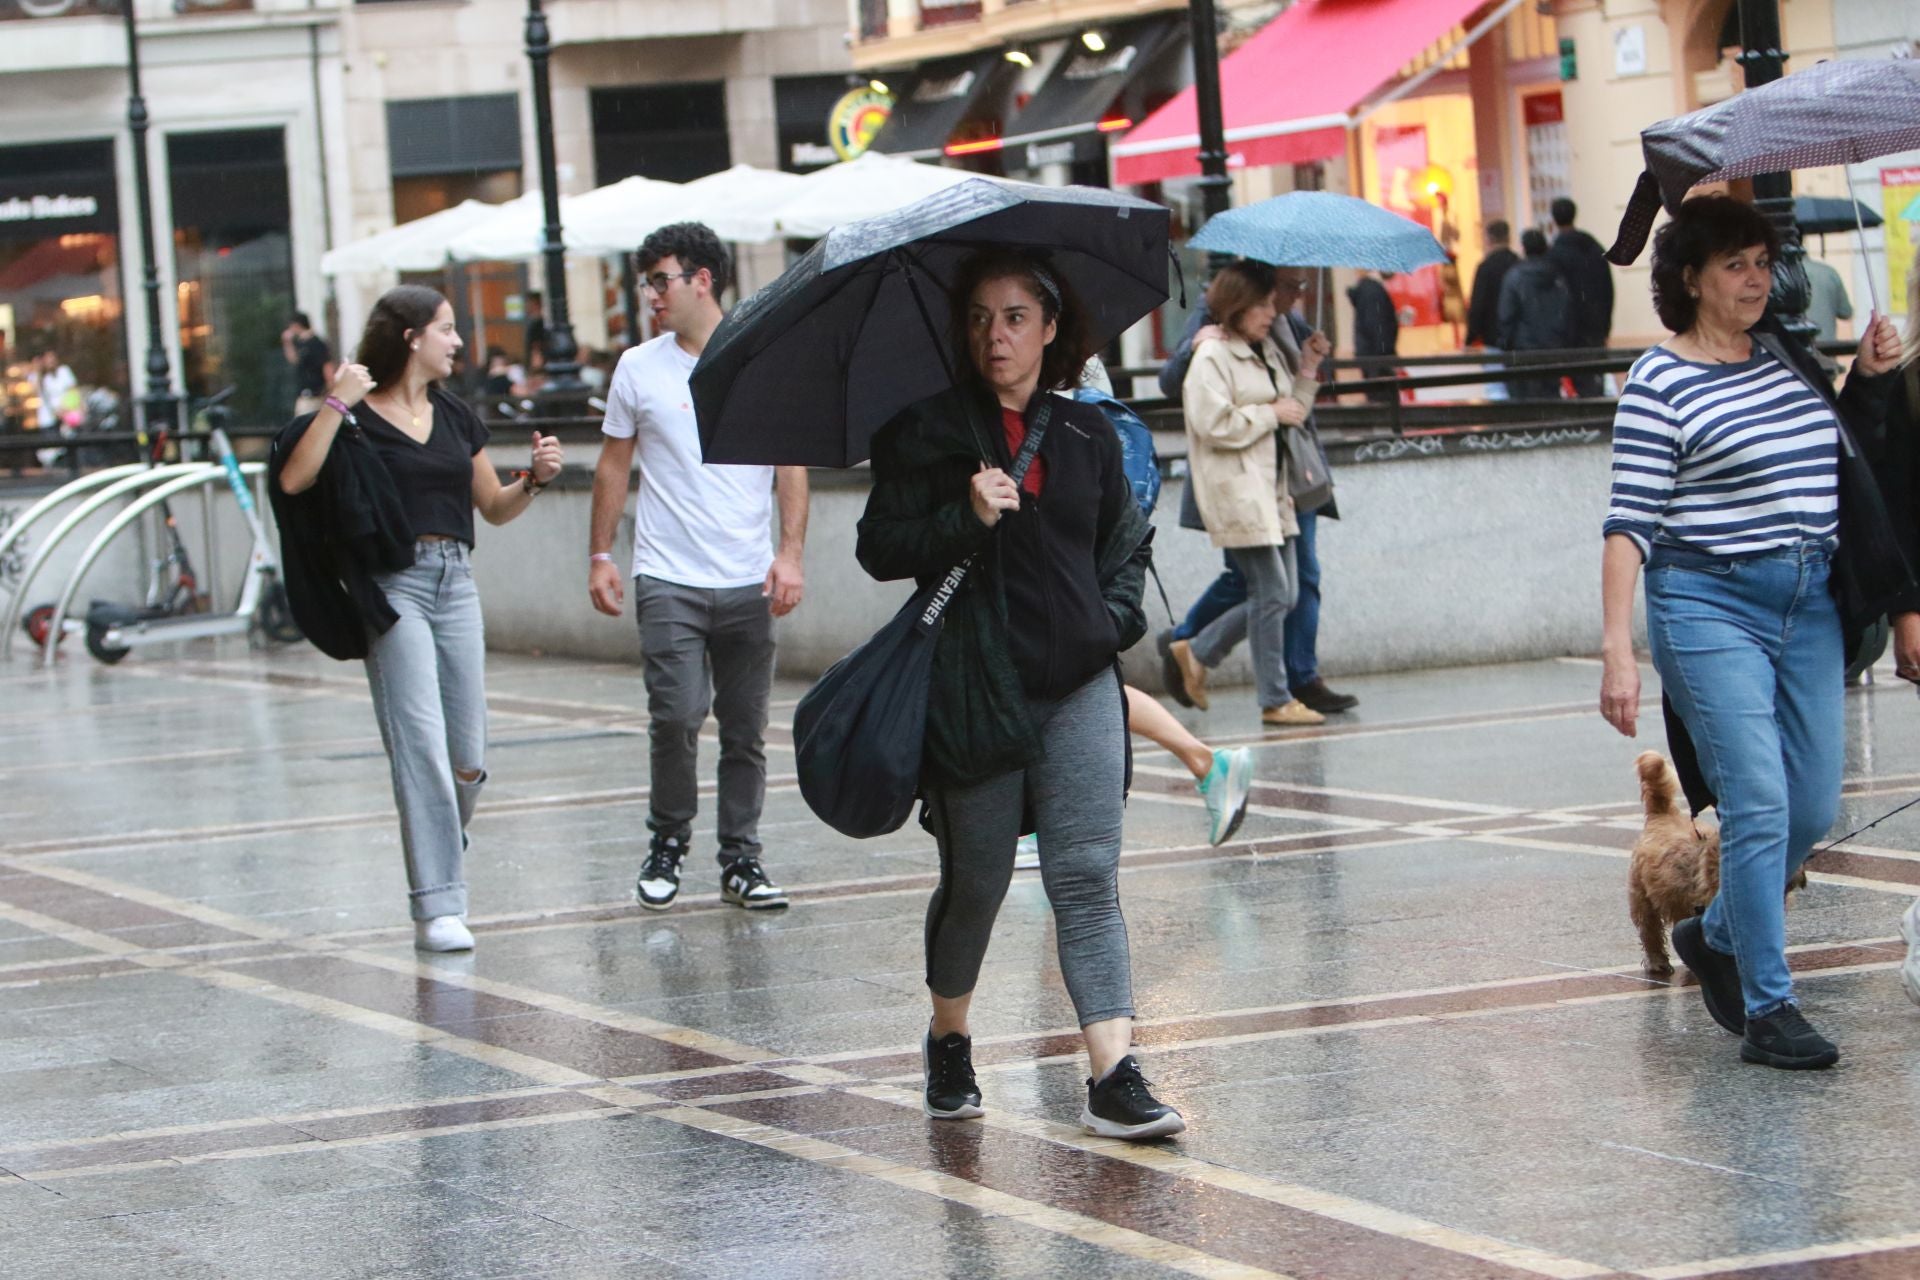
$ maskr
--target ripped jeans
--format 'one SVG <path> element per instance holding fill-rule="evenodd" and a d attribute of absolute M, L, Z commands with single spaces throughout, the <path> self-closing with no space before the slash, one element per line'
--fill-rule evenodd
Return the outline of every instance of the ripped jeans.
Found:
<path fill-rule="evenodd" d="M 390 764 L 410 891 L 410 910 L 414 920 L 466 915 L 467 899 L 464 866 L 465 829 L 485 780 L 486 719 L 483 624 L 467 548 L 455 540 L 417 542 L 413 568 L 375 578 L 399 618 L 385 634 L 372 637 L 366 666 L 376 716 Z"/>

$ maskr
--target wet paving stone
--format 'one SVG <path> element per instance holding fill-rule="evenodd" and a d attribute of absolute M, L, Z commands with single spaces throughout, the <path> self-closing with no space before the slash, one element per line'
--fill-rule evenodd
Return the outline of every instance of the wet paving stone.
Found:
<path fill-rule="evenodd" d="M 1006 898 L 971 1011 L 986 1122 L 934 1123 L 918 1110 L 919 1040 L 927 1021 L 921 930 L 938 859 L 917 823 L 873 842 L 843 840 L 814 821 L 795 790 L 785 724 L 800 685 L 778 686 L 763 839 L 792 908 L 753 916 L 719 902 L 709 786 L 676 909 L 642 913 L 630 897 L 646 836 L 644 694 L 635 668 L 493 654 L 488 672 L 495 738 L 468 866 L 478 950 L 468 957 L 415 955 L 386 769 L 358 668 L 225 643 L 40 674 L 0 672 L 0 786 L 10 798 L 0 830 L 0 1272 L 6 1276 L 281 1277 L 1157 1277 L 1196 1273 L 1348 1280 L 1614 1275 L 1666 1269 L 1771 1280 L 1913 1275 L 1920 1250 L 1920 1015 L 1899 990 L 1896 920 L 1920 888 L 1920 807 L 1821 859 L 1788 916 L 1796 979 L 1810 1017 L 1844 1046 L 1837 1070 L 1797 1076 L 1744 1065 L 1689 985 L 1648 980 L 1625 905 L 1626 857 L 1637 831 L 1636 751 L 1591 714 L 1595 667 L 1562 661 L 1353 679 L 1364 706 L 1320 730 L 1261 734 L 1248 692 L 1222 689 L 1212 714 L 1178 713 L 1195 730 L 1254 747 L 1254 808 L 1233 843 L 1209 849 L 1189 781 L 1171 757 L 1140 743 L 1120 883 L 1133 957 L 1139 1055 L 1155 1089 L 1186 1112 L 1189 1133 L 1142 1151 L 1081 1134 L 1086 1069 L 1043 884 L 1019 872 Z M 1920 718 L 1905 687 L 1886 682 L 1848 694 L 1849 784 L 1836 836 L 1920 795 Z"/>

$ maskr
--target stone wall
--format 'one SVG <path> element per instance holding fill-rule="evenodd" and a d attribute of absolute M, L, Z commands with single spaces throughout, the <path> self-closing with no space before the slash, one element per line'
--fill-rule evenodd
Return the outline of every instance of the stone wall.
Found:
<path fill-rule="evenodd" d="M 1320 523 L 1325 597 L 1320 652 L 1329 675 L 1594 653 L 1599 646 L 1599 531 L 1607 497 L 1608 455 L 1604 431 L 1503 433 L 1441 443 L 1439 438 L 1379 442 L 1335 457 L 1342 520 Z M 638 641 L 630 611 L 619 623 L 591 611 L 585 590 L 588 473 L 576 462 L 558 490 L 543 496 L 520 522 L 504 530 L 482 529 L 476 564 L 493 647 L 615 659 L 637 659 Z M 793 677 L 815 674 L 877 628 L 907 596 L 907 585 L 873 583 L 853 560 L 854 527 L 866 498 L 865 472 L 815 473 L 805 604 L 780 626 L 780 671 Z M 1219 569 L 1220 557 L 1203 534 L 1177 528 L 1181 481 L 1167 483 L 1156 517 L 1156 566 L 1176 609 L 1184 610 Z M 1128 656 L 1130 677 L 1157 689 L 1157 664 L 1149 642 Z M 1218 674 L 1228 684 L 1249 679 L 1243 651 Z M 1170 625 L 1158 594 L 1149 582 L 1149 615 L 1156 630 Z M 630 528 L 623 526 L 617 552 L 624 565 L 630 546 Z"/>

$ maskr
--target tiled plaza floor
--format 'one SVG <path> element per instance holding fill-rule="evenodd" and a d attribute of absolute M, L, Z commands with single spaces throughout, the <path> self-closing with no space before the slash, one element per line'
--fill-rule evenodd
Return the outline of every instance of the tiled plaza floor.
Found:
<path fill-rule="evenodd" d="M 1920 1268 L 1920 1016 L 1898 988 L 1896 919 L 1920 888 L 1920 806 L 1825 856 L 1788 919 L 1805 1004 L 1846 1053 L 1837 1070 L 1797 1075 L 1744 1066 L 1690 989 L 1646 980 L 1625 908 L 1625 855 L 1638 828 L 1634 752 L 1593 714 L 1598 667 L 1578 660 L 1350 680 L 1363 707 L 1324 729 L 1261 735 L 1247 695 L 1226 693 L 1197 729 L 1257 749 L 1256 806 L 1234 842 L 1211 850 L 1184 770 L 1142 746 L 1122 868 L 1147 1073 L 1192 1124 L 1178 1141 L 1144 1148 L 1087 1138 L 1075 1126 L 1083 1071 L 1038 875 L 1021 872 L 1007 900 L 974 1009 L 987 1119 L 940 1126 L 917 1111 L 917 1039 L 925 1017 L 919 929 L 935 858 L 918 826 L 864 844 L 837 838 L 810 817 L 795 789 L 784 727 L 771 734 L 766 863 L 795 896 L 789 912 L 749 915 L 720 903 L 705 814 L 682 900 L 670 914 L 641 913 L 630 898 L 645 833 L 644 697 L 635 668 L 495 655 L 490 670 L 494 739 L 469 868 L 478 952 L 430 959 L 413 952 L 386 768 L 358 667 L 238 646 L 135 654 L 120 666 L 0 667 L 0 1276 L 71 1277 L 1135 1277 L 1917 1277 Z M 1904 684 L 1851 692 L 1848 794 L 1840 833 L 1920 794 L 1920 708 Z M 801 690 L 780 688 L 776 723 Z"/>

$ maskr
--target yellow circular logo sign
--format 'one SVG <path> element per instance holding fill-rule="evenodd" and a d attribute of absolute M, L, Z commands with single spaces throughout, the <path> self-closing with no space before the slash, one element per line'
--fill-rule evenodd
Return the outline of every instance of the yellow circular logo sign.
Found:
<path fill-rule="evenodd" d="M 849 91 L 838 100 L 830 113 L 828 125 L 829 140 L 834 151 L 841 160 L 852 160 L 865 152 L 890 115 L 893 101 L 891 96 L 867 87 Z"/>

